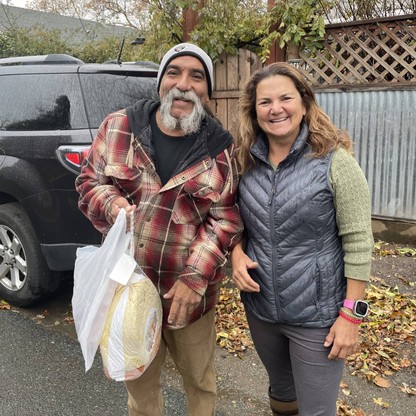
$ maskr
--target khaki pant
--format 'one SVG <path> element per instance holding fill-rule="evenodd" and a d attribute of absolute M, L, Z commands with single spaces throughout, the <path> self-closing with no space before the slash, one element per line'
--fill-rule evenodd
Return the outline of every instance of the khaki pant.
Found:
<path fill-rule="evenodd" d="M 197 321 L 184 328 L 176 330 L 163 330 L 159 351 L 151 364 L 140 378 L 127 382 L 129 416 L 161 416 L 163 412 L 163 400 L 161 388 L 161 370 L 166 358 L 166 349 L 167 347 L 182 377 L 183 385 L 187 396 L 189 416 L 214 416 L 215 412 L 216 390 L 216 375 L 214 365 L 214 354 L 216 342 L 215 323 L 215 308 Z"/>

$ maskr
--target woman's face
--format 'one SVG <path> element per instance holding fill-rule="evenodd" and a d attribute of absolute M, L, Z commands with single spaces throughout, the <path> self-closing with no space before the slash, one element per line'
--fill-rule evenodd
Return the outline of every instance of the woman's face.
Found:
<path fill-rule="evenodd" d="M 278 141 L 283 144 L 290 144 L 294 142 L 299 133 L 302 120 L 306 112 L 302 99 L 291 78 L 280 75 L 276 75 L 264 79 L 258 83 L 256 91 L 256 98 L 255 105 L 258 125 L 264 132 L 269 140 L 273 140 Z"/>

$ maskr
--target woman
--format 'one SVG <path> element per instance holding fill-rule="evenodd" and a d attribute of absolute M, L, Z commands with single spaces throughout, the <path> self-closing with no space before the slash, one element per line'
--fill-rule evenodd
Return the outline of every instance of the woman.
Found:
<path fill-rule="evenodd" d="M 355 351 L 358 340 L 359 325 L 368 311 L 368 304 L 362 300 L 369 277 L 373 244 L 369 190 L 364 175 L 351 153 L 351 139 L 337 129 L 318 105 L 312 91 L 299 71 L 287 63 L 275 63 L 257 71 L 246 85 L 240 100 L 239 159 L 242 176 L 239 187 L 239 204 L 245 227 L 245 239 L 232 251 L 233 280 L 240 290 L 255 347 L 268 373 L 270 405 L 274 415 L 331 416 L 336 415 L 336 403 L 345 357 Z"/>

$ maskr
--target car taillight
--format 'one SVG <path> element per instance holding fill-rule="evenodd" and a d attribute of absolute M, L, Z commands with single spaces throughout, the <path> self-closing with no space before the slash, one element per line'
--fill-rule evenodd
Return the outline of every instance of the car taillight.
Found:
<path fill-rule="evenodd" d="M 80 145 L 74 145 L 70 146 L 60 146 L 57 150 L 57 154 L 58 158 L 63 165 L 68 169 L 74 173 L 79 174 L 82 163 L 87 156 L 90 150 L 90 146 Z"/>
<path fill-rule="evenodd" d="M 65 154 L 65 159 L 71 163 L 72 163 L 78 167 L 80 167 L 83 161 L 86 157 L 88 153 L 89 149 L 85 149 L 87 150 L 83 150 L 80 152 L 69 152 Z"/>

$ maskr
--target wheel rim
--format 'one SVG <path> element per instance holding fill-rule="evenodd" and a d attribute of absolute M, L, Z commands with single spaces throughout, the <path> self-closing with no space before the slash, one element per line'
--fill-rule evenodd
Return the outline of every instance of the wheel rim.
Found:
<path fill-rule="evenodd" d="M 26 255 L 22 244 L 16 233 L 8 227 L 0 224 L 0 284 L 7 289 L 11 291 L 18 291 L 25 285 L 27 273 Z"/>

